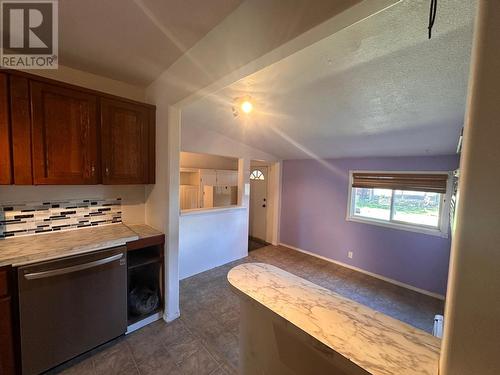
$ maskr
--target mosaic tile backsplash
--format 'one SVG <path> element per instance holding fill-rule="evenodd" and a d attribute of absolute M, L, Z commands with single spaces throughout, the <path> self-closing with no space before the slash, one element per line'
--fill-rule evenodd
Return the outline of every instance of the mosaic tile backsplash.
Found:
<path fill-rule="evenodd" d="M 81 228 L 122 222 L 121 198 L 114 199 L 84 199 L 57 201 L 35 202 L 4 204 L 0 205 L 0 239 L 58 231 Z"/>

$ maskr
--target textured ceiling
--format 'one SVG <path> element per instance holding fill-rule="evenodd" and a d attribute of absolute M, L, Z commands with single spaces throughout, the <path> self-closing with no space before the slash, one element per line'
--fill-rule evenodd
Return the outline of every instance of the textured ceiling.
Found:
<path fill-rule="evenodd" d="M 85 0 L 59 0 L 59 55 L 61 64 L 130 83 L 143 86 L 147 85 L 220 22 L 240 4 L 241 0 Z"/>
<path fill-rule="evenodd" d="M 449 154 L 454 152 L 464 116 L 475 7 L 475 1 L 440 0 L 432 40 L 427 40 L 428 0 L 405 0 L 388 9 L 337 33 L 299 52 L 183 109 L 183 126 L 207 127 L 284 159 L 315 157 L 396 156 Z M 256 109 L 251 115 L 234 118 L 231 109 L 232 99 L 244 95 L 252 95 Z"/>

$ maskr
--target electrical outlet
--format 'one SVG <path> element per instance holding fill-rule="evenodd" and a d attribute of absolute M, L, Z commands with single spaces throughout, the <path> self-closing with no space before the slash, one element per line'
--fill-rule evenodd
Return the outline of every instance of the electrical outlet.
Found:
<path fill-rule="evenodd" d="M 353 257 L 353 251 L 348 251 L 348 258 L 352 259 Z"/>

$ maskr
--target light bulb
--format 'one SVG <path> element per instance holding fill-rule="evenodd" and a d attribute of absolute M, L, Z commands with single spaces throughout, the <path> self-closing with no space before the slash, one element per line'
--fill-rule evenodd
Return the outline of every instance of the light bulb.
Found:
<path fill-rule="evenodd" d="M 241 107 L 242 111 L 248 114 L 249 113 L 253 110 L 253 105 L 250 101 L 246 100 L 241 103 Z"/>

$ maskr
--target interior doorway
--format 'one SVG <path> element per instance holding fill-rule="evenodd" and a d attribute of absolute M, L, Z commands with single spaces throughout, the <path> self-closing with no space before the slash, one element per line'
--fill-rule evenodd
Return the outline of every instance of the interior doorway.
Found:
<path fill-rule="evenodd" d="M 257 161 L 251 161 L 250 170 L 250 178 L 249 227 L 249 251 L 265 246 L 269 245 L 268 240 L 268 223 L 269 195 L 269 167 L 266 163 Z"/>

